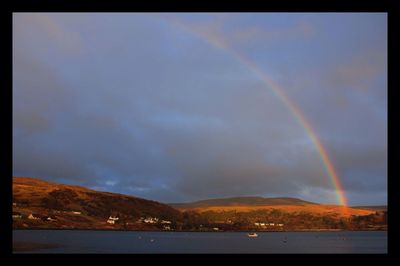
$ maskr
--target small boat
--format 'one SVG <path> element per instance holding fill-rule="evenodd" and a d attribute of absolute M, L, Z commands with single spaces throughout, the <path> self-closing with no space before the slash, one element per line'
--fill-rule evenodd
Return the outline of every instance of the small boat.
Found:
<path fill-rule="evenodd" d="M 258 237 L 257 233 L 248 233 L 248 235 L 247 233 L 248 237 Z"/>

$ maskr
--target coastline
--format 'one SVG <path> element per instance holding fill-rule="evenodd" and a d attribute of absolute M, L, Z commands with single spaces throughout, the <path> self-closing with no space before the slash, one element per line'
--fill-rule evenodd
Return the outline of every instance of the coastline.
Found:
<path fill-rule="evenodd" d="M 204 231 L 182 230 L 177 231 L 175 230 L 166 231 L 164 230 L 137 230 L 115 229 L 97 229 L 75 228 L 13 228 L 13 231 L 26 231 L 30 230 L 45 231 L 110 231 L 133 232 L 153 232 L 178 233 L 182 232 L 189 233 L 187 232 L 194 233 L 237 233 L 235 232 L 242 233 L 252 232 L 263 233 L 269 233 L 284 232 L 288 233 L 293 232 L 375 232 L 388 231 L 387 229 L 383 230 L 356 230 L 334 229 L 316 229 L 294 230 L 281 230 L 271 231 L 273 230 L 267 231 L 248 230 L 226 231 Z"/>

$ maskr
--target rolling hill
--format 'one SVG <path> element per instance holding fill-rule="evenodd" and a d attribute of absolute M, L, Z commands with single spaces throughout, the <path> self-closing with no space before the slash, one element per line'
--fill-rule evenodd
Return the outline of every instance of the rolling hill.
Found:
<path fill-rule="evenodd" d="M 169 205 L 154 201 L 110 192 L 101 192 L 78 186 L 59 184 L 29 177 L 13 177 L 13 229 L 60 229 L 133 230 L 169 230 L 212 231 L 216 228 L 223 231 L 258 230 L 266 231 L 287 230 L 335 230 L 339 229 L 354 230 L 386 230 L 387 211 L 373 206 L 344 208 L 343 206 L 318 204 L 295 198 L 282 197 L 278 198 L 248 197 L 239 197 L 203 200 L 190 203 L 175 203 Z M 111 221 L 110 216 L 117 220 Z"/>
<path fill-rule="evenodd" d="M 256 197 L 235 197 L 231 198 L 211 199 L 187 203 L 170 203 L 169 205 L 182 211 L 194 211 L 202 213 L 209 211 L 218 212 L 227 212 L 231 211 L 242 212 L 249 212 L 259 210 L 273 210 L 273 209 L 289 213 L 297 213 L 306 212 L 315 215 L 331 215 L 339 217 L 349 217 L 353 215 L 368 215 L 373 213 L 377 210 L 371 207 L 365 208 L 360 207 L 358 208 L 346 208 L 342 206 L 334 205 L 320 204 L 295 198 L 285 197 L 270 198 Z"/>
<path fill-rule="evenodd" d="M 283 197 L 270 198 L 256 197 L 231 197 L 233 198 L 228 198 L 210 199 L 204 200 L 188 203 L 170 203 L 169 205 L 179 209 L 185 209 L 204 208 L 220 206 L 265 206 L 288 205 L 296 206 L 315 205 L 319 205 L 316 203 L 310 202 L 295 198 Z"/>
<path fill-rule="evenodd" d="M 34 178 L 24 177 L 13 177 L 13 212 L 18 213 L 24 218 L 28 217 L 32 213 L 40 218 L 45 217 L 52 217 L 55 221 L 51 223 L 43 223 L 40 219 L 20 219 L 14 220 L 14 225 L 18 227 L 25 225 L 24 227 L 39 227 L 84 228 L 117 228 L 122 226 L 130 225 L 130 227 L 144 227 L 136 221 L 141 217 L 154 217 L 171 221 L 175 221 L 180 219 L 181 213 L 177 210 L 165 204 L 140 198 L 113 193 L 96 191 L 79 186 L 65 185 L 49 182 Z M 107 223 L 108 216 L 116 216 L 120 218 L 118 224 L 112 225 Z"/>

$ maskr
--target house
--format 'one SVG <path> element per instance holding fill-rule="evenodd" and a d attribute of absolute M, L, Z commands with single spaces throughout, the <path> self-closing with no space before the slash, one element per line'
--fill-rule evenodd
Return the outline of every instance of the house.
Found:
<path fill-rule="evenodd" d="M 49 218 L 48 216 L 46 220 L 49 221 L 56 221 L 56 219 L 49 216 Z"/>
<path fill-rule="evenodd" d="M 21 219 L 22 217 L 21 213 L 17 212 L 13 212 L 12 217 L 14 219 Z"/>
<path fill-rule="evenodd" d="M 275 224 L 273 223 L 269 223 L 270 226 L 275 226 Z"/>
<path fill-rule="evenodd" d="M 257 226 L 260 226 L 260 223 L 257 222 L 253 223 Z"/>
<path fill-rule="evenodd" d="M 81 212 L 79 211 L 73 211 L 70 213 L 74 214 L 81 215 Z"/>
<path fill-rule="evenodd" d="M 214 231 L 218 231 L 220 229 L 218 227 L 214 227 L 213 229 Z"/>
<path fill-rule="evenodd" d="M 161 224 L 171 224 L 171 221 L 165 220 L 161 220 Z"/>
<path fill-rule="evenodd" d="M 155 217 L 154 218 L 152 217 L 148 217 L 145 219 L 144 220 L 145 223 L 149 223 L 153 224 L 158 222 L 159 219 Z"/>
<path fill-rule="evenodd" d="M 165 230 L 171 230 L 170 226 L 164 225 L 163 228 Z"/>
<path fill-rule="evenodd" d="M 17 206 L 17 203 L 15 202 L 13 202 L 13 206 Z"/>
<path fill-rule="evenodd" d="M 107 219 L 107 223 L 111 224 L 115 224 L 115 222 L 119 220 L 119 217 L 117 217 L 109 216 L 108 221 Z"/>
<path fill-rule="evenodd" d="M 285 224 L 280 223 L 278 224 L 277 225 L 277 226 L 281 227 Z"/>
<path fill-rule="evenodd" d="M 35 220 L 39 220 L 40 219 L 39 215 L 31 213 L 28 217 L 28 219 Z"/>

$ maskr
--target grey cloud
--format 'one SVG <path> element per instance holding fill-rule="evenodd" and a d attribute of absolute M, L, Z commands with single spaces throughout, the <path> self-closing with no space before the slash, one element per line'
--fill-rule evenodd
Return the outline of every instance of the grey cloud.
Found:
<path fill-rule="evenodd" d="M 15 175 L 31 175 L 61 182 L 78 184 L 109 191 L 124 193 L 167 202 L 195 200 L 211 197 L 249 195 L 274 196 L 307 195 L 298 191 L 306 187 L 321 191 L 331 191 L 333 186 L 308 135 L 282 102 L 260 78 L 230 55 L 212 47 L 206 42 L 194 41 L 194 35 L 178 43 L 174 40 L 182 33 L 169 36 L 171 26 L 158 19 L 113 15 L 107 19 L 100 15 L 81 15 L 74 17 L 50 15 L 53 24 L 68 32 L 79 32 L 81 56 L 73 56 L 55 43 L 47 24 L 36 23 L 29 34 L 21 26 L 29 21 L 22 14 L 15 18 L 19 24 L 14 30 L 18 36 L 14 51 L 13 100 L 13 167 Z M 304 98 L 294 96 L 306 109 L 327 147 L 336 166 L 343 174 L 344 185 L 353 193 L 373 190 L 372 184 L 382 187 L 382 181 L 367 183 L 355 188 L 362 175 L 352 176 L 353 168 L 381 175 L 386 158 L 378 140 L 384 130 L 373 130 L 360 139 L 355 133 L 354 121 L 360 121 L 359 130 L 364 130 L 368 119 L 355 112 L 346 116 L 346 112 L 336 113 L 324 96 L 312 90 L 304 94 Z M 23 41 L 30 33 L 42 43 L 39 47 Z M 347 137 L 337 145 L 338 133 Z M 359 146 L 348 143 L 353 139 L 359 139 Z M 348 128 L 334 129 L 338 125 L 349 124 Z M 376 148 L 364 148 L 372 142 L 377 144 Z M 307 31 L 307 26 L 302 25 L 300 31 Z M 46 45 L 52 47 L 53 51 L 47 52 Z M 363 107 L 361 103 L 353 108 Z"/>

